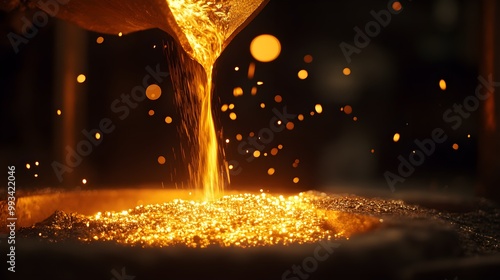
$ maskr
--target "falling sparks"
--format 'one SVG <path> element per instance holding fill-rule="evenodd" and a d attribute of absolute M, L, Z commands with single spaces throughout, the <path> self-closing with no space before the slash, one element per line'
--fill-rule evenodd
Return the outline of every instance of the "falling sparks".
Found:
<path fill-rule="evenodd" d="M 236 71 L 239 71 L 240 68 L 237 66 L 233 69 Z"/>
<path fill-rule="evenodd" d="M 342 71 L 345 76 L 349 76 L 351 73 L 351 69 L 347 67 L 342 70 L 344 71 Z"/>
<path fill-rule="evenodd" d="M 300 180 L 299 177 L 294 177 L 293 179 L 293 183 L 297 184 Z"/>
<path fill-rule="evenodd" d="M 86 76 L 83 74 L 79 74 L 77 77 L 77 82 L 80 83 L 84 83 L 86 79 Z"/>
<path fill-rule="evenodd" d="M 303 80 L 307 78 L 308 76 L 308 72 L 305 70 L 303 69 L 299 71 L 297 75 L 299 79 Z"/>
<path fill-rule="evenodd" d="M 252 80 L 255 74 L 255 63 L 251 62 L 249 65 L 248 69 L 247 74 L 248 79 Z"/>
<path fill-rule="evenodd" d="M 119 32 L 118 35 L 120 37 L 122 37 L 123 33 L 121 32 Z"/>
<path fill-rule="evenodd" d="M 151 116 L 153 116 L 155 113 L 155 111 L 151 109 L 151 110 L 148 111 L 148 115 Z"/>
<path fill-rule="evenodd" d="M 261 153 L 259 150 L 255 150 L 253 153 L 253 156 L 256 158 L 260 157 Z"/>
<path fill-rule="evenodd" d="M 304 119 L 304 115 L 303 114 L 299 114 L 297 118 L 298 118 L 299 121 L 303 121 Z"/>
<path fill-rule="evenodd" d="M 229 118 L 232 120 L 236 120 L 237 118 L 237 116 L 235 112 L 231 112 L 229 115 Z"/>
<path fill-rule="evenodd" d="M 94 136 L 96 140 L 100 140 L 101 138 L 101 134 L 98 132 L 96 132 Z"/>
<path fill-rule="evenodd" d="M 441 79 L 439 82 L 439 85 L 440 89 L 444 91 L 445 89 L 446 91 L 447 86 L 445 80 Z"/>
<path fill-rule="evenodd" d="M 35 161 L 35 166 L 39 166 L 39 162 L 37 161 Z"/>
<path fill-rule="evenodd" d="M 102 36 L 98 36 L 100 37 L 97 37 L 96 42 L 98 44 L 102 44 L 104 42 L 104 38 Z"/>
<path fill-rule="evenodd" d="M 275 102 L 277 103 L 281 103 L 283 99 L 282 99 L 281 95 L 276 95 L 274 98 Z"/>
<path fill-rule="evenodd" d="M 260 108 L 264 109 L 266 107 L 265 103 L 261 103 L 260 106 Z"/>
<path fill-rule="evenodd" d="M 172 117 L 168 116 L 165 118 L 165 123 L 170 124 L 171 124 L 173 120 Z"/>
<path fill-rule="evenodd" d="M 160 87 L 156 84 L 150 84 L 146 89 L 146 95 L 148 99 L 153 100 L 157 100 L 161 95 L 162 91 Z"/>
<path fill-rule="evenodd" d="M 279 40 L 275 36 L 268 34 L 264 34 L 258 36 L 253 39 L 250 45 L 250 51 L 253 57 L 257 60 L 261 62 L 269 62 L 275 60 L 279 55 L 281 51 L 281 45 Z"/>
<path fill-rule="evenodd" d="M 270 175 L 273 175 L 275 173 L 275 169 L 273 168 L 269 168 L 267 172 L 269 176 Z"/>
<path fill-rule="evenodd" d="M 87 184 L 88 180 L 87 182 L 87 179 L 84 178 L 84 180 L 83 178 L 81 182 L 83 183 L 81 184 L 85 184 L 83 185 Z"/>
<path fill-rule="evenodd" d="M 288 130 L 293 130 L 295 126 L 293 122 L 287 122 L 286 127 Z"/>
<path fill-rule="evenodd" d="M 228 109 L 228 105 L 227 104 L 223 104 L 221 107 L 221 111 L 224 112 L 226 112 Z"/>
<path fill-rule="evenodd" d="M 28 162 L 26 165 L 26 169 L 30 169 L 31 167 L 31 166 Z"/>
<path fill-rule="evenodd" d="M 456 143 L 455 142 L 452 146 L 453 150 L 458 150 L 459 149 L 459 145 Z"/>
<path fill-rule="evenodd" d="M 62 113 L 62 112 L 59 108 L 56 112 L 56 113 L 59 117 Z"/>
<path fill-rule="evenodd" d="M 251 91 L 251 95 L 253 95 L 253 96 L 257 94 L 257 87 L 253 86 L 255 87 L 252 87 Z"/>
<path fill-rule="evenodd" d="M 237 134 L 235 138 L 236 138 L 237 141 L 241 141 L 243 137 L 242 136 L 241 134 Z"/>
<path fill-rule="evenodd" d="M 400 139 L 400 134 L 399 133 L 395 133 L 393 136 L 393 140 L 394 142 L 398 142 Z"/>

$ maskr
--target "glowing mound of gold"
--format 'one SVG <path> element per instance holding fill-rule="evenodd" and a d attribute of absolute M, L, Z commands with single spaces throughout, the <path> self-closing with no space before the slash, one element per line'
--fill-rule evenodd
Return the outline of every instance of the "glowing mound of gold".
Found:
<path fill-rule="evenodd" d="M 178 245 L 203 248 L 213 245 L 223 247 L 248 247 L 312 243 L 321 240 L 344 239 L 355 233 L 368 230 L 380 223 L 378 218 L 319 209 L 319 197 L 313 194 L 305 193 L 287 197 L 262 193 L 260 194 L 243 194 L 229 195 L 212 202 L 176 199 L 163 204 L 141 205 L 127 211 L 98 213 L 91 216 L 58 212 L 45 221 L 31 228 L 32 232 L 40 237 L 55 241 L 67 239 L 77 239 L 84 242 L 109 241 L 135 246 L 147 247 L 152 246 L 158 247 Z"/>

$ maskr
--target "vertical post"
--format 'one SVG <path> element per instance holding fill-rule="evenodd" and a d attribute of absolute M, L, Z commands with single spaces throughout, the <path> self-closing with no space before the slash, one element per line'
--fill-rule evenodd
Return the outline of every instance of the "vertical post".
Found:
<path fill-rule="evenodd" d="M 500 113 L 500 99 L 498 95 L 500 88 L 492 84 L 489 88 L 483 84 L 481 91 L 483 96 L 489 96 L 483 103 L 482 101 L 480 135 L 478 151 L 479 156 L 478 165 L 479 184 L 477 190 L 478 195 L 500 202 L 500 135 L 499 131 Z M 495 50 L 500 48 L 498 37 L 500 33 L 497 27 L 499 21 L 495 18 L 500 14 L 498 10 L 500 7 L 495 0 L 483 0 L 482 12 L 483 24 L 482 28 L 483 36 L 483 51 L 480 75 L 488 81 L 490 76 L 494 82 L 500 82 L 500 65 L 498 57 L 496 57 Z"/>
<path fill-rule="evenodd" d="M 69 155 L 69 149 L 77 151 L 77 141 L 81 134 L 80 132 L 85 123 L 86 99 L 83 85 L 78 84 L 76 79 L 79 74 L 84 72 L 86 68 L 87 52 L 87 48 L 86 31 L 72 24 L 65 22 L 59 21 L 55 23 L 54 66 L 54 103 L 57 108 L 61 110 L 61 115 L 57 116 L 54 140 L 54 156 L 61 163 L 70 168 L 73 172 L 63 172 L 61 185 L 73 187 L 77 184 L 79 180 L 76 175 L 80 167 L 81 161 L 73 155 Z"/>

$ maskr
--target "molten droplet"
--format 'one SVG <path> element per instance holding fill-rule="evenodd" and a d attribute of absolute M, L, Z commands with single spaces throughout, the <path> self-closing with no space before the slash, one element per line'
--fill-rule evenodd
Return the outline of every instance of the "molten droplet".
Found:
<path fill-rule="evenodd" d="M 294 128 L 294 123 L 293 122 L 289 122 L 286 124 L 286 128 L 289 130 L 293 130 Z"/>
<path fill-rule="evenodd" d="M 233 104 L 229 104 L 228 108 L 231 110 L 233 110 L 235 107 L 235 105 Z"/>
<path fill-rule="evenodd" d="M 241 141 L 242 139 L 242 135 L 241 134 L 237 134 L 236 137 L 237 141 Z"/>
<path fill-rule="evenodd" d="M 100 138 L 101 140 L 101 134 L 98 132 L 96 132 L 95 135 L 95 139 L 99 140 Z"/>
<path fill-rule="evenodd" d="M 242 96 L 243 94 L 243 89 L 240 87 L 235 87 L 233 90 L 233 94 L 235 97 Z"/>
<path fill-rule="evenodd" d="M 343 110 L 345 114 L 351 114 L 352 112 L 353 111 L 351 106 L 349 105 L 347 105 L 343 107 Z"/>
<path fill-rule="evenodd" d="M 80 83 L 84 83 L 86 79 L 86 76 L 83 74 L 79 74 L 77 77 L 77 82 Z"/>
<path fill-rule="evenodd" d="M 252 87 L 251 91 L 251 95 L 255 96 L 257 93 L 257 87 L 253 86 L 255 87 Z"/>
<path fill-rule="evenodd" d="M 293 179 L 293 183 L 298 183 L 299 181 L 299 177 L 294 177 Z"/>
<path fill-rule="evenodd" d="M 452 147 L 454 150 L 458 150 L 459 149 L 459 145 L 456 143 L 455 142 L 452 146 Z"/>
<path fill-rule="evenodd" d="M 316 104 L 315 107 L 315 111 L 319 114 L 321 114 L 323 111 L 322 105 L 320 104 Z"/>
<path fill-rule="evenodd" d="M 228 105 L 227 104 L 223 104 L 221 107 L 221 111 L 224 112 L 228 110 Z"/>
<path fill-rule="evenodd" d="M 447 86 L 445 80 L 441 79 L 439 82 L 439 85 L 440 89 L 444 91 L 444 89 L 445 91 Z"/>
<path fill-rule="evenodd" d="M 305 55 L 304 58 L 304 62 L 307 63 L 311 63 L 313 61 L 313 57 L 312 56 L 308 54 L 309 55 Z"/>
<path fill-rule="evenodd" d="M 160 87 L 156 84 L 150 84 L 146 89 L 146 95 L 148 99 L 152 100 L 156 100 L 160 97 L 162 92 Z"/>
<path fill-rule="evenodd" d="M 155 111 L 151 109 L 151 110 L 148 111 L 148 115 L 151 116 L 153 116 L 155 113 Z"/>
<path fill-rule="evenodd" d="M 347 76 L 351 74 L 351 72 L 350 68 L 347 67 L 343 69 L 343 73 L 346 77 Z"/>
<path fill-rule="evenodd" d="M 165 119 L 165 122 L 168 124 L 172 123 L 173 119 L 169 116 L 168 115 Z"/>
<path fill-rule="evenodd" d="M 304 119 L 304 115 L 300 114 L 299 114 L 297 118 L 298 118 L 299 121 L 303 121 Z"/>
<path fill-rule="evenodd" d="M 27 163 L 26 166 L 27 169 L 30 169 L 31 167 L 29 163 Z"/>
<path fill-rule="evenodd" d="M 269 168 L 268 171 L 268 175 L 273 175 L 275 173 L 275 169 L 273 168 Z"/>
<path fill-rule="evenodd" d="M 306 79 L 308 76 L 308 72 L 305 70 L 300 70 L 297 75 L 298 75 L 298 78 L 302 80 Z"/>
<path fill-rule="evenodd" d="M 264 34 L 258 36 L 253 39 L 250 45 L 250 51 L 253 57 L 257 60 L 261 62 L 269 62 L 275 60 L 279 55 L 281 51 L 281 45 L 279 40 L 275 36 L 268 34 Z"/>
<path fill-rule="evenodd" d="M 99 36 L 96 40 L 97 44 L 102 44 L 104 42 L 104 38 L 101 36 Z"/>
<path fill-rule="evenodd" d="M 394 1 L 392 4 L 392 9 L 395 11 L 400 11 L 402 8 L 402 4 L 398 1 Z"/>
<path fill-rule="evenodd" d="M 270 155 L 276 156 L 278 152 L 278 149 L 276 148 L 272 148 L 270 153 L 272 154 Z"/>
<path fill-rule="evenodd" d="M 266 108 L 265 103 L 261 103 L 260 106 L 261 108 L 265 108 L 265 106 Z"/>
<path fill-rule="evenodd" d="M 275 101 L 275 102 L 279 103 L 282 102 L 282 97 L 280 95 L 276 95 L 274 99 Z"/>
<path fill-rule="evenodd" d="M 400 139 L 400 134 L 399 133 L 395 133 L 393 137 L 393 141 L 396 142 L 398 142 Z"/>
<path fill-rule="evenodd" d="M 166 158 L 163 156 L 159 156 L 157 159 L 158 163 L 162 165 L 166 163 Z"/>
<path fill-rule="evenodd" d="M 87 184 L 87 179 L 82 179 L 82 183 L 84 184 Z"/>
<path fill-rule="evenodd" d="M 61 115 L 62 113 L 62 112 L 59 108 L 56 112 L 57 115 Z"/>
<path fill-rule="evenodd" d="M 236 120 L 237 118 L 237 117 L 236 113 L 232 112 L 231 112 L 229 116 L 231 120 Z"/>
<path fill-rule="evenodd" d="M 253 156 L 256 158 L 260 157 L 260 153 L 261 154 L 259 150 L 255 150 L 253 153 Z"/>
<path fill-rule="evenodd" d="M 233 69 L 236 71 L 239 71 L 240 68 L 237 66 Z"/>

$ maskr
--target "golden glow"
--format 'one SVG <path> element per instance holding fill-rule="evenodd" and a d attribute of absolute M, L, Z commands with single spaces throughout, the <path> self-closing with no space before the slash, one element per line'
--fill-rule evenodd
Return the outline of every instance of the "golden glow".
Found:
<path fill-rule="evenodd" d="M 458 150 L 459 149 L 459 145 L 456 143 L 455 142 L 452 146 L 453 150 Z"/>
<path fill-rule="evenodd" d="M 343 69 L 343 73 L 346 77 L 347 76 L 351 74 L 351 69 L 347 67 Z"/>
<path fill-rule="evenodd" d="M 228 108 L 231 110 L 233 110 L 235 107 L 236 106 L 232 103 L 228 105 Z"/>
<path fill-rule="evenodd" d="M 165 123 L 169 124 L 172 123 L 173 120 L 172 117 L 168 116 L 165 118 Z"/>
<path fill-rule="evenodd" d="M 99 140 L 100 138 L 101 140 L 101 134 L 98 132 L 96 132 L 95 135 L 95 139 Z"/>
<path fill-rule="evenodd" d="M 342 109 L 346 115 L 347 113 L 348 115 L 352 113 L 353 111 L 352 107 L 349 105 L 347 105 L 342 108 Z"/>
<path fill-rule="evenodd" d="M 233 94 L 235 97 L 242 96 L 243 94 L 243 89 L 240 87 L 235 87 L 233 90 Z"/>
<path fill-rule="evenodd" d="M 260 106 L 260 108 L 265 108 L 266 107 L 265 103 L 261 103 Z"/>
<path fill-rule="evenodd" d="M 308 76 L 308 72 L 305 70 L 300 70 L 297 75 L 298 75 L 298 78 L 302 80 L 306 79 Z"/>
<path fill-rule="evenodd" d="M 259 81 L 255 84 L 260 85 L 258 86 L 265 84 L 261 81 Z"/>
<path fill-rule="evenodd" d="M 320 104 L 316 104 L 315 107 L 315 111 L 319 114 L 321 114 L 323 111 L 322 105 Z"/>
<path fill-rule="evenodd" d="M 261 154 L 259 150 L 255 150 L 253 153 L 253 156 L 256 158 L 260 157 Z"/>
<path fill-rule="evenodd" d="M 77 82 L 80 83 L 84 83 L 86 79 L 86 76 L 83 74 L 79 74 L 77 77 Z"/>
<path fill-rule="evenodd" d="M 56 112 L 57 115 L 61 115 L 62 113 L 62 112 L 59 108 Z"/>
<path fill-rule="evenodd" d="M 225 141 L 226 143 L 230 143 L 230 139 L 227 138 Z"/>
<path fill-rule="evenodd" d="M 26 166 L 27 169 L 30 169 L 31 167 L 29 163 L 27 163 Z"/>
<path fill-rule="evenodd" d="M 400 139 L 400 134 L 399 133 L 395 133 L 393 136 L 393 140 L 394 142 L 398 142 Z"/>
<path fill-rule="evenodd" d="M 146 95 L 148 99 L 153 100 L 157 100 L 161 95 L 162 91 L 160 87 L 156 84 L 150 84 L 146 89 Z"/>
<path fill-rule="evenodd" d="M 34 174 L 34 176 L 36 179 L 39 175 L 38 174 Z"/>
<path fill-rule="evenodd" d="M 440 89 L 444 91 L 445 89 L 446 91 L 447 86 L 445 80 L 441 79 L 439 82 L 439 85 Z"/>
<path fill-rule="evenodd" d="M 96 40 L 97 44 L 102 44 L 104 42 L 104 38 L 101 36 L 99 36 Z"/>
<path fill-rule="evenodd" d="M 39 162 L 37 160 L 35 163 L 35 166 L 39 166 Z"/>
<path fill-rule="evenodd" d="M 87 179 L 82 179 L 82 183 L 84 184 L 87 184 Z"/>
<path fill-rule="evenodd" d="M 468 133 L 467 138 L 471 138 L 471 135 L 469 134 Z"/>
<path fill-rule="evenodd" d="M 304 58 L 304 62 L 307 63 L 311 63 L 313 61 L 313 57 L 312 56 L 308 54 L 309 55 L 305 55 Z"/>
<path fill-rule="evenodd" d="M 157 159 L 158 163 L 162 165 L 166 163 L 166 158 L 163 156 L 159 156 Z"/>
<path fill-rule="evenodd" d="M 118 35 L 120 37 L 124 34 L 121 32 L 119 32 Z"/>
<path fill-rule="evenodd" d="M 228 105 L 227 104 L 223 104 L 221 107 L 221 111 L 224 112 L 226 112 L 228 109 Z"/>
<path fill-rule="evenodd" d="M 236 71 L 239 71 L 240 68 L 237 66 L 233 69 Z"/>
<path fill-rule="evenodd" d="M 275 169 L 273 168 L 269 168 L 267 172 L 269 176 L 270 175 L 273 175 L 275 173 Z"/>
<path fill-rule="evenodd" d="M 236 120 L 237 118 L 237 117 L 236 113 L 232 112 L 229 114 L 230 119 L 232 120 Z"/>
<path fill-rule="evenodd" d="M 252 55 L 257 61 L 264 62 L 269 62 L 275 60 L 279 55 L 281 51 L 281 45 L 279 40 L 275 36 L 268 34 L 264 34 L 258 36 L 253 39 L 250 45 L 250 51 Z"/>

